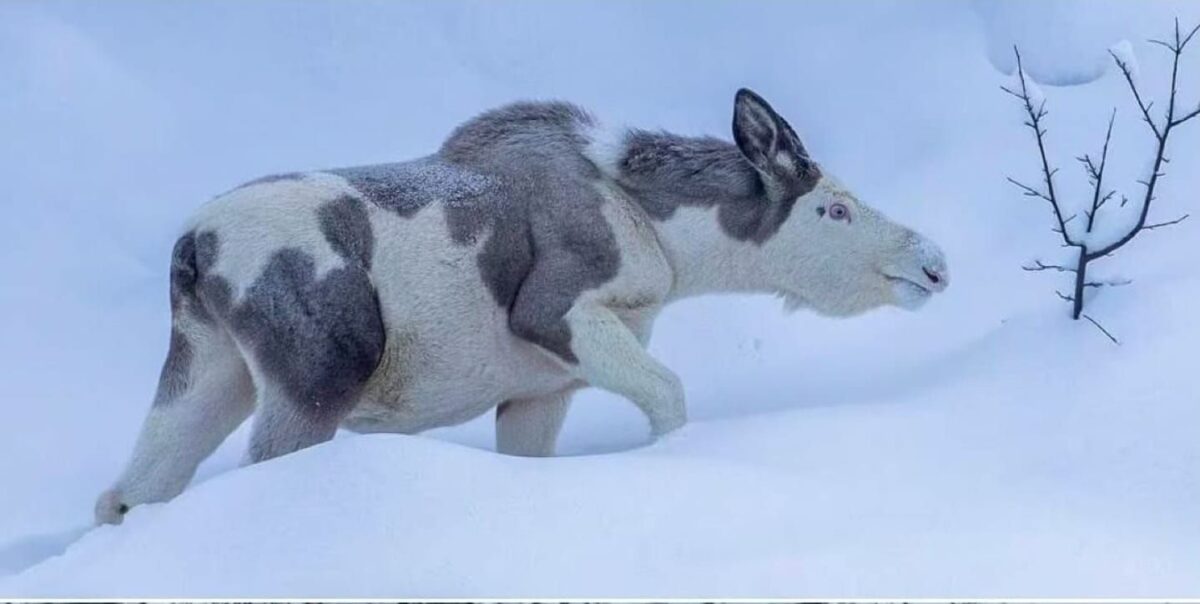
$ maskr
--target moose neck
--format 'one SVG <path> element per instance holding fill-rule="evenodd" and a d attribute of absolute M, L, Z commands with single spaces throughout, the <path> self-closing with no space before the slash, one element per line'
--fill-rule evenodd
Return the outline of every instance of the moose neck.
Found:
<path fill-rule="evenodd" d="M 657 235 L 675 276 L 670 296 L 672 300 L 713 293 L 762 293 L 775 291 L 763 273 L 762 252 L 758 244 L 750 241 L 739 241 L 730 237 L 721 226 L 718 207 L 680 207 L 670 219 L 655 223 Z"/>
<path fill-rule="evenodd" d="M 652 218 L 659 239 L 675 274 L 671 299 L 721 292 L 773 292 L 764 273 L 762 244 L 776 231 L 791 208 L 790 204 L 771 205 L 758 174 L 734 144 L 712 138 L 684 137 L 667 133 L 630 130 L 622 134 L 605 169 Z"/>

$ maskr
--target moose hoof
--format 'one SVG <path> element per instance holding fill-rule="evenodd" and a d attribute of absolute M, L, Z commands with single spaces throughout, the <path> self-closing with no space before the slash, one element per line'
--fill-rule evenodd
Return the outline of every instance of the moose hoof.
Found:
<path fill-rule="evenodd" d="M 685 425 L 687 421 L 686 415 L 682 414 L 660 420 L 652 423 L 651 431 L 653 437 L 657 439 L 667 435 L 676 431 Z"/>
<path fill-rule="evenodd" d="M 95 515 L 95 524 L 99 526 L 107 524 L 118 525 L 123 521 L 125 515 L 129 510 L 129 506 L 121 501 L 121 493 L 115 489 L 111 489 L 102 493 L 97 500 L 94 511 Z"/>

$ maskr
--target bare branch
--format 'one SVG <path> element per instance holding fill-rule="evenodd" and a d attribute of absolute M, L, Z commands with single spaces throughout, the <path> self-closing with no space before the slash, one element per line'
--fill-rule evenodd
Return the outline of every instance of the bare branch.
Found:
<path fill-rule="evenodd" d="M 1149 179 L 1143 182 L 1146 190 L 1136 223 L 1122 236 L 1112 243 L 1094 251 L 1087 251 L 1084 260 L 1091 260 L 1108 255 L 1125 245 L 1147 226 L 1146 222 L 1152 203 L 1155 199 L 1154 191 L 1159 178 L 1163 176 L 1162 167 L 1166 161 L 1166 148 L 1170 134 L 1175 126 L 1191 118 L 1195 114 L 1189 114 L 1177 120 L 1175 114 L 1177 92 L 1178 68 L 1182 50 L 1200 28 L 1200 25 L 1190 31 L 1186 37 L 1181 36 L 1177 20 L 1176 19 L 1174 52 L 1168 107 L 1164 126 L 1160 131 L 1149 118 L 1148 112 L 1144 110 L 1143 113 L 1155 134 L 1158 143 L 1152 170 Z M 1140 107 L 1144 107 L 1136 87 L 1133 82 L 1127 66 L 1115 54 L 1110 52 L 1121 69 Z M 1186 215 L 1172 222 L 1149 225 L 1152 229 L 1176 224 L 1187 217 Z"/>
<path fill-rule="evenodd" d="M 1087 213 L 1086 233 L 1091 233 L 1093 228 L 1096 214 L 1108 196 L 1102 196 L 1104 170 L 1106 165 L 1107 155 L 1116 114 L 1115 107 L 1111 113 L 1107 129 L 1099 166 L 1093 164 L 1089 156 L 1085 155 L 1087 168 L 1093 183 L 1093 198 L 1091 206 L 1091 211 Z"/>
<path fill-rule="evenodd" d="M 1034 131 L 1039 153 L 1046 192 L 1044 193 L 1009 178 L 1009 181 L 1024 189 L 1026 195 L 1039 197 L 1047 201 L 1051 204 L 1058 226 L 1057 231 L 1066 245 L 1078 247 L 1080 244 L 1074 241 L 1067 232 L 1066 225 L 1055 191 L 1052 178 L 1058 169 L 1052 169 L 1048 162 L 1044 137 L 1047 131 L 1042 127 L 1041 120 L 1046 114 L 1044 98 L 1036 110 L 1030 97 L 1028 85 L 1026 81 L 1021 57 L 1018 48 L 1014 45 L 1014 52 L 1017 63 L 1020 85 L 1020 93 L 1010 92 L 1021 100 L 1029 120 L 1025 123 Z"/>
<path fill-rule="evenodd" d="M 1183 50 L 1200 28 L 1200 24 L 1197 24 L 1185 38 L 1178 46 L 1176 50 L 1178 53 L 1182 53 Z"/>
<path fill-rule="evenodd" d="M 1173 53 L 1169 101 L 1160 125 L 1152 116 L 1151 111 L 1155 104 L 1144 99 L 1134 79 L 1130 64 L 1113 50 L 1108 51 L 1124 77 L 1145 122 L 1153 134 L 1157 144 L 1151 171 L 1145 179 L 1137 181 L 1146 187 L 1135 223 L 1107 245 L 1093 247 L 1086 239 L 1073 240 L 1066 227 L 1077 215 L 1065 217 L 1054 187 L 1053 179 L 1058 169 L 1050 167 L 1047 155 L 1043 118 L 1047 115 L 1045 98 L 1035 108 L 1018 49 L 1014 46 L 1020 87 L 1002 87 L 1003 91 L 1021 100 L 1026 116 L 1024 125 L 1034 131 L 1045 186 L 1035 188 L 1011 178 L 1007 180 L 1020 188 L 1025 196 L 1042 199 L 1050 203 L 1057 223 L 1050 229 L 1061 236 L 1064 247 L 1074 247 L 1079 250 L 1074 267 L 1045 263 L 1038 259 L 1021 269 L 1031 272 L 1051 271 L 1074 274 L 1074 295 L 1054 290 L 1059 298 L 1072 304 L 1073 319 L 1085 318 L 1115 344 L 1119 345 L 1120 341 L 1092 317 L 1082 313 L 1086 290 L 1122 286 L 1130 283 L 1128 279 L 1087 280 L 1087 269 L 1091 261 L 1109 256 L 1132 240 L 1139 232 L 1176 225 L 1188 218 L 1188 213 L 1167 222 L 1147 223 L 1157 183 L 1165 174 L 1163 169 L 1171 160 L 1166 154 L 1169 136 L 1174 128 L 1200 115 L 1200 105 L 1181 114 L 1176 114 L 1180 59 L 1183 50 L 1200 30 L 1199 24 L 1183 36 L 1176 18 L 1173 41 L 1151 40 L 1152 44 L 1164 47 Z M 1118 193 L 1114 190 L 1105 191 L 1104 182 L 1108 152 L 1114 127 L 1116 112 L 1115 107 L 1110 117 L 1099 159 L 1087 153 L 1077 157 L 1092 186 L 1092 203 L 1080 212 L 1086 217 L 1086 234 L 1092 234 L 1100 210 Z M 1121 194 L 1120 206 L 1124 207 L 1130 199 Z"/>
<path fill-rule="evenodd" d="M 1007 87 L 1002 85 L 1000 86 L 1001 90 L 1021 100 L 1024 100 L 1024 97 L 1019 93 Z"/>
<path fill-rule="evenodd" d="M 1131 284 L 1131 280 L 1126 279 L 1124 280 L 1094 281 L 1083 282 L 1083 287 L 1095 288 L 1110 287 L 1116 287 L 1125 286 Z"/>
<path fill-rule="evenodd" d="M 1023 190 L 1026 196 L 1037 197 L 1053 203 L 1053 200 L 1045 194 L 1041 193 L 1041 192 L 1010 177 L 1007 177 L 1007 180 Z"/>
<path fill-rule="evenodd" d="M 1102 207 L 1106 203 L 1116 194 L 1116 190 L 1111 190 L 1102 197 L 1096 207 L 1098 209 Z"/>
<path fill-rule="evenodd" d="M 1116 194 L 1116 190 L 1112 190 L 1099 199 L 1094 208 L 1090 212 L 1085 210 L 1085 215 L 1087 215 L 1089 219 L 1089 224 L 1094 221 L 1094 217 L 1103 206 Z"/>
<path fill-rule="evenodd" d="M 1142 226 L 1142 230 L 1151 230 L 1170 226 L 1178 224 L 1188 218 L 1191 214 L 1184 214 L 1178 218 L 1167 222 L 1146 225 Z"/>
<path fill-rule="evenodd" d="M 1155 39 L 1151 39 L 1147 42 L 1154 44 L 1159 45 L 1173 52 L 1176 50 L 1174 46 L 1163 41 Z"/>
<path fill-rule="evenodd" d="M 1200 104 L 1198 104 L 1196 109 L 1185 115 L 1181 118 L 1174 121 L 1170 124 L 1172 128 L 1173 127 L 1177 126 L 1195 117 L 1200 114 Z"/>
<path fill-rule="evenodd" d="M 1133 81 L 1131 72 L 1127 64 L 1120 59 L 1117 54 L 1110 50 L 1108 51 L 1123 74 L 1131 90 L 1147 124 L 1150 126 L 1156 138 L 1163 138 L 1158 128 L 1149 114 L 1149 107 L 1143 101 L 1137 87 Z"/>
<path fill-rule="evenodd" d="M 1024 271 L 1035 272 L 1051 270 L 1058 272 L 1076 272 L 1075 269 L 1070 268 L 1059 265 L 1049 265 L 1045 264 L 1040 260 L 1035 260 L 1033 265 L 1021 266 Z"/>
<path fill-rule="evenodd" d="M 1175 18 L 1175 43 L 1170 86 L 1170 92 L 1168 110 L 1166 117 L 1166 126 L 1164 130 L 1164 138 L 1169 131 L 1174 118 L 1175 111 L 1178 69 L 1179 60 L 1181 55 L 1182 45 L 1180 41 L 1180 34 L 1178 17 Z"/>
<path fill-rule="evenodd" d="M 1094 180 L 1097 174 L 1097 168 L 1091 157 L 1087 154 L 1076 158 L 1083 166 L 1088 176 L 1089 180 Z"/>
<path fill-rule="evenodd" d="M 1120 341 L 1107 330 L 1098 322 L 1090 316 L 1086 314 L 1082 314 L 1081 316 L 1089 321 L 1115 344 L 1120 346 Z"/>

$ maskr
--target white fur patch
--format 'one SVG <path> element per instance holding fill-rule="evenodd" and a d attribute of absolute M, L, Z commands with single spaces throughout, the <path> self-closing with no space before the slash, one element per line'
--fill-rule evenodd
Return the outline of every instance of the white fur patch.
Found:
<path fill-rule="evenodd" d="M 318 279 L 328 271 L 343 266 L 345 262 L 332 248 L 322 233 L 317 216 L 318 209 L 324 204 L 345 195 L 358 196 L 358 192 L 340 177 L 315 172 L 297 180 L 281 180 L 247 185 L 215 198 L 200 208 L 189 222 L 186 229 L 199 233 L 209 231 L 217 233 L 219 250 L 213 271 L 229 281 L 234 289 L 234 300 L 238 300 L 244 292 L 260 275 L 274 252 L 286 248 L 298 249 L 314 258 Z"/>
<path fill-rule="evenodd" d="M 761 278 L 762 247 L 751 242 L 737 240 L 729 236 L 719 224 L 719 208 L 715 207 L 679 207 L 669 220 L 658 223 L 657 230 L 668 259 L 674 271 L 674 283 L 670 296 L 671 300 L 714 292 L 774 292 Z"/>
<path fill-rule="evenodd" d="M 585 147 L 583 153 L 602 173 L 611 178 L 615 178 L 619 173 L 619 164 L 627 148 L 626 141 L 629 129 L 625 127 L 608 126 L 598 123 L 585 129 L 581 133 L 589 142 Z"/>

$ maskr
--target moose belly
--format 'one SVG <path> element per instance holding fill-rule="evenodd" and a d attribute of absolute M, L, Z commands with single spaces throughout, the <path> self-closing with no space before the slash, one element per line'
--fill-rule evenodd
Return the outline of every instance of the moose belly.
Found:
<path fill-rule="evenodd" d="M 384 358 L 343 426 L 356 432 L 384 432 L 415 433 L 438 427 L 459 424 L 483 414 L 505 400 L 550 394 L 572 385 L 573 379 L 565 369 L 531 344 L 519 340 L 507 332 L 496 333 L 491 330 L 465 331 L 454 334 L 428 334 L 416 329 L 391 329 Z"/>

